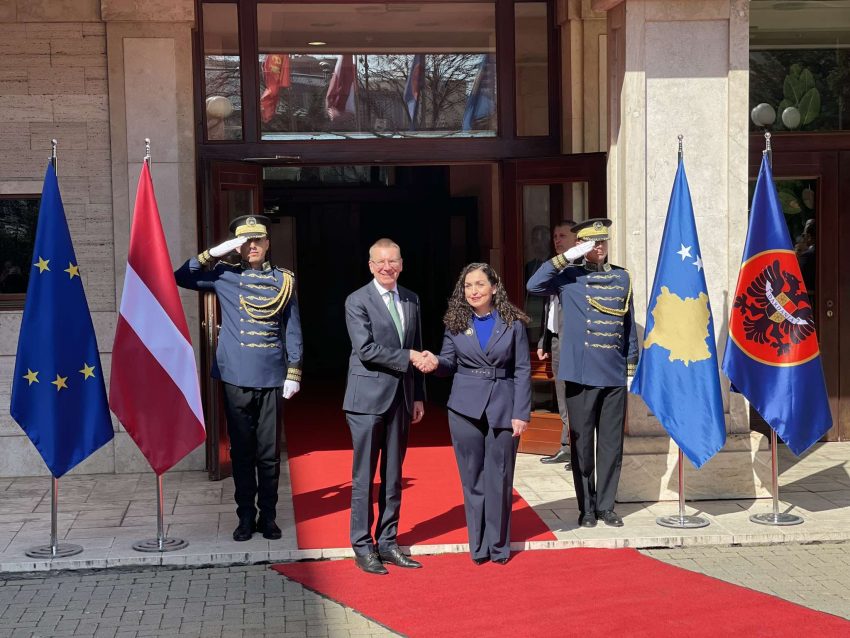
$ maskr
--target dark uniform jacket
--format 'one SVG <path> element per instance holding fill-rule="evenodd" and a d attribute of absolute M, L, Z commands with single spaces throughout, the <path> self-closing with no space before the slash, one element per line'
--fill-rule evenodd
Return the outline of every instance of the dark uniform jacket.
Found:
<path fill-rule="evenodd" d="M 254 388 L 281 387 L 286 379 L 300 382 L 303 344 L 295 287 L 294 274 L 290 271 L 272 266 L 266 262 L 261 270 L 219 261 L 212 269 L 205 269 L 197 258 L 191 258 L 174 273 L 177 284 L 187 289 L 216 292 L 221 309 L 222 318 L 216 353 L 211 376 L 233 385 Z"/>
<path fill-rule="evenodd" d="M 437 376 L 454 375 L 448 408 L 470 418 L 479 419 L 486 413 L 489 426 L 494 429 L 510 429 L 512 419 L 530 421 L 531 391 L 530 352 L 525 324 L 517 320 L 508 327 L 498 314 L 494 313 L 495 324 L 490 338 L 483 351 L 471 323 L 466 331 L 455 334 L 446 329 L 436 371 Z"/>
<path fill-rule="evenodd" d="M 382 414 L 389 409 L 401 382 L 403 388 L 406 410 L 412 414 L 414 401 L 423 401 L 425 396 L 423 375 L 413 367 L 410 361 L 410 350 L 422 350 L 420 308 L 418 295 L 407 289 L 397 285 L 404 316 L 404 340 L 400 342 L 398 333 L 389 310 L 376 287 L 373 280 L 350 295 L 345 302 L 346 324 L 352 347 L 349 359 L 348 377 L 343 406 L 343 411 L 365 414 Z"/>
<path fill-rule="evenodd" d="M 631 291 L 630 274 L 625 269 L 605 263 L 600 266 L 585 261 L 571 266 L 559 255 L 542 265 L 527 283 L 527 290 L 534 295 L 559 295 L 562 315 L 560 337 L 561 356 L 557 379 L 595 387 L 625 386 L 627 375 L 633 375 L 638 359 L 638 345 Z"/>

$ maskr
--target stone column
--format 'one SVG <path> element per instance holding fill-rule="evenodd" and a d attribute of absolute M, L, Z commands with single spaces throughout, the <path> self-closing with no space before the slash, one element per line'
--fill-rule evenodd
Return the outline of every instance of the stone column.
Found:
<path fill-rule="evenodd" d="M 636 318 L 641 336 L 677 161 L 677 134 L 684 135 L 686 164 L 715 324 L 718 353 L 722 360 L 727 334 L 730 292 L 735 288 L 747 223 L 748 13 L 748 0 L 600 0 L 593 3 L 593 9 L 608 11 L 609 151 L 609 216 L 615 221 L 615 235 L 611 243 L 611 261 L 626 266 L 633 275 Z M 766 497 L 770 478 L 766 437 L 750 432 L 744 401 L 730 391 L 723 376 L 728 441 L 724 449 L 698 472 L 686 461 L 686 499 Z M 677 498 L 677 448 L 640 398 L 630 394 L 626 450 L 618 499 L 628 501 Z"/>
<path fill-rule="evenodd" d="M 144 153 L 144 138 L 151 138 L 152 163 L 151 172 L 159 210 L 172 261 L 176 265 L 197 252 L 197 212 L 194 153 L 194 109 L 192 63 L 192 31 L 194 24 L 195 3 L 191 0 L 153 0 L 146 2 L 131 0 L 101 0 L 101 12 L 106 31 L 112 166 L 112 191 L 114 222 L 114 255 L 116 308 L 120 305 L 136 191 Z M 115 472 L 147 471 L 150 467 L 124 429 L 115 435 Z M 199 325 L 196 293 L 182 292 L 182 296 L 189 326 Z M 177 469 L 204 469 L 205 453 L 202 445 L 178 464 Z"/>

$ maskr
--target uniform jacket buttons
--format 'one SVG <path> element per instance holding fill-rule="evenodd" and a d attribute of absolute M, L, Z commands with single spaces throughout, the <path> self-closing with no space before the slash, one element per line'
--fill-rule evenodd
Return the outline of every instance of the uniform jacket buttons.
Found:
<path fill-rule="evenodd" d="M 240 334 L 244 334 L 244 330 L 240 330 Z"/>

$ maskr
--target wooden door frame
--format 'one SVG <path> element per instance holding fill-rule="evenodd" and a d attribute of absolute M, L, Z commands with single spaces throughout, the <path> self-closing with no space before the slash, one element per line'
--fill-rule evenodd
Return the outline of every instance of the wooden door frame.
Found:
<path fill-rule="evenodd" d="M 207 471 L 211 480 L 221 480 L 231 475 L 231 465 L 227 427 L 220 381 L 210 376 L 218 340 L 218 329 L 220 325 L 220 311 L 218 302 L 214 293 L 207 292 L 200 295 L 199 304 L 200 311 L 202 400 L 204 409 L 207 435 L 206 450 Z M 199 247 L 214 246 L 228 236 L 228 221 L 237 211 L 226 211 L 227 205 L 221 194 L 226 190 L 253 190 L 253 212 L 261 212 L 263 175 L 262 166 L 245 162 L 199 162 L 200 183 L 204 184 L 205 197 L 200 206 L 201 218 L 198 230 Z"/>

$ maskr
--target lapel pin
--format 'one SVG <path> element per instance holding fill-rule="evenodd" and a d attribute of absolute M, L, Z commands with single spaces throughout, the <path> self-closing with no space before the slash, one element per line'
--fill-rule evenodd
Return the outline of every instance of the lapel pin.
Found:
<path fill-rule="evenodd" d="M 471 336 L 473 335 L 473 330 L 470 326 L 465 332 L 466 335 Z"/>

